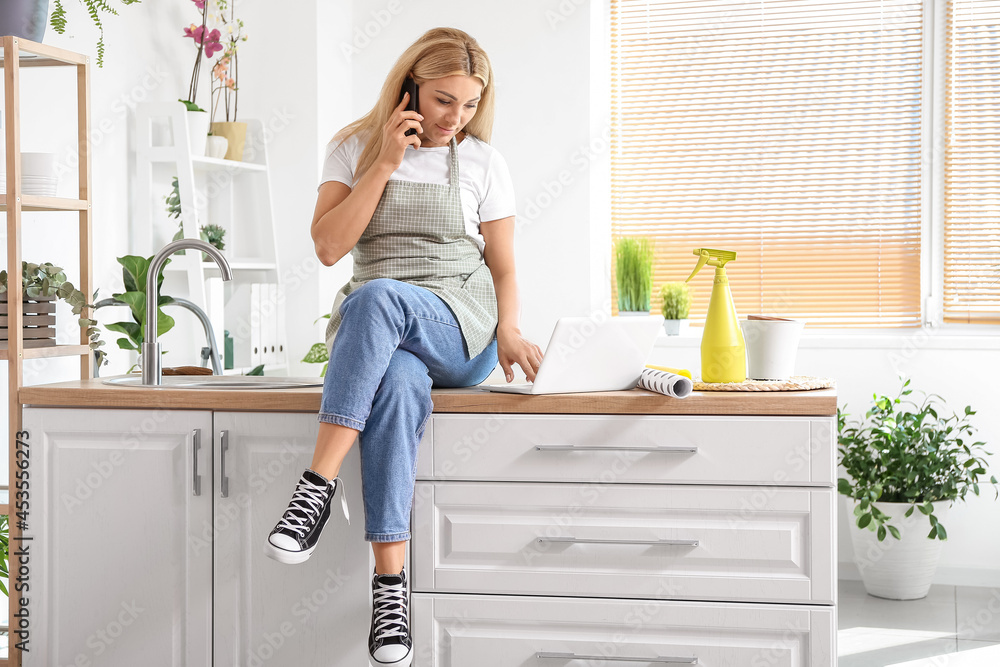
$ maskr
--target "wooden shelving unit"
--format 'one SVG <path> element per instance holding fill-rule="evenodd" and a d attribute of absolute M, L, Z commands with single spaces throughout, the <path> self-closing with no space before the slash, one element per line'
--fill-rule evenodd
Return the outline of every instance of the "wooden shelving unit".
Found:
<path fill-rule="evenodd" d="M 22 211 L 66 211 L 79 213 L 79 246 L 80 272 L 77 288 L 89 298 L 93 293 L 91 257 L 92 249 L 91 159 L 88 141 L 90 126 L 90 68 L 88 56 L 12 36 L 3 36 L 0 57 L 3 63 L 5 92 L 6 194 L 0 196 L 0 207 L 7 212 L 7 260 L 8 294 L 20 295 L 22 287 L 21 265 Z M 77 118 L 79 194 L 77 199 L 28 195 L 21 193 L 20 124 L 20 69 L 34 67 L 75 67 L 77 87 Z M 85 329 L 81 328 L 79 344 L 26 348 L 22 339 L 23 310 L 20 298 L 10 300 L 8 316 L 9 342 L 0 351 L 0 360 L 8 361 L 9 477 L 8 489 L 17 489 L 17 475 L 25 459 L 26 451 L 19 451 L 18 435 L 22 425 L 22 406 L 20 391 L 22 387 L 24 359 L 79 355 L 81 379 L 93 378 L 94 363 Z M 30 479 L 29 475 L 26 498 L 0 505 L 0 514 L 9 516 L 9 572 L 17 574 L 22 564 L 16 553 L 21 542 L 22 529 L 19 520 L 30 524 Z M 9 654 L 7 661 L 0 660 L 0 666 L 21 667 L 21 651 L 16 648 L 17 636 L 8 634 Z M 9 619 L 17 619 L 20 607 L 17 594 L 9 597 Z M 19 504 L 27 499 L 28 512 L 18 518 Z M 31 562 L 25 561 L 29 579 Z M 46 545 L 34 545 L 36 551 Z M 28 436 L 29 447 L 34 445 Z"/>

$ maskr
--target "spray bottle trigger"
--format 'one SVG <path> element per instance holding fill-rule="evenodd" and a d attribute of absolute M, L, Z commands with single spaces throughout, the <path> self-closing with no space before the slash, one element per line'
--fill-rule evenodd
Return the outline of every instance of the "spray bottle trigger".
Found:
<path fill-rule="evenodd" d="M 702 251 L 699 255 L 699 259 L 697 264 L 690 276 L 685 280 L 685 284 L 686 283 L 693 279 L 698 272 L 703 268 L 710 258 L 710 254 L 706 251 Z"/>

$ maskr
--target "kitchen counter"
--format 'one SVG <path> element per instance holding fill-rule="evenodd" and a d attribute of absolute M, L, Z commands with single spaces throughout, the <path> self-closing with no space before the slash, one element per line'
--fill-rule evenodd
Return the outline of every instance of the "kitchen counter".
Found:
<path fill-rule="evenodd" d="M 475 387 L 431 390 L 435 413 L 655 414 L 668 415 L 836 415 L 836 389 L 782 392 L 693 392 L 685 399 L 676 399 L 642 389 L 623 391 L 541 395 L 537 396 L 497 393 Z M 106 385 L 98 378 L 24 387 L 19 392 L 19 400 L 23 405 L 116 408 L 151 408 L 270 412 L 318 412 L 320 405 L 322 387 L 257 390 L 149 389 Z"/>

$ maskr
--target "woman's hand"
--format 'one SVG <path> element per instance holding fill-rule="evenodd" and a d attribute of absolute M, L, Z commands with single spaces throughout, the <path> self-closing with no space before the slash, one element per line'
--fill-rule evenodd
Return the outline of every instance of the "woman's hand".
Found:
<path fill-rule="evenodd" d="M 381 150 L 375 162 L 391 167 L 393 172 L 401 165 L 406 147 L 412 145 L 416 148 L 420 147 L 421 142 L 417 134 L 405 136 L 405 132 L 411 128 L 416 129 L 418 134 L 423 132 L 421 123 L 423 116 L 417 112 L 405 110 L 409 97 L 409 93 L 405 92 L 401 101 L 383 127 Z"/>
<path fill-rule="evenodd" d="M 499 362 L 505 373 L 506 381 L 511 382 L 513 378 L 512 364 L 517 363 L 521 368 L 530 382 L 534 382 L 535 376 L 543 357 L 542 351 L 538 346 L 523 338 L 518 328 L 502 326 L 497 328 L 497 350 Z"/>

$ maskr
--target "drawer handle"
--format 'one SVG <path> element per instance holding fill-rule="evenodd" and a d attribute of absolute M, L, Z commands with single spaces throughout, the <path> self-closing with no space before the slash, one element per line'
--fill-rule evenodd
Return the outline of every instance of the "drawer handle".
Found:
<path fill-rule="evenodd" d="M 540 651 L 535 654 L 535 658 L 545 658 L 569 660 L 619 661 L 626 662 L 636 662 L 666 664 L 698 664 L 698 657 L 692 657 L 660 656 L 654 658 L 642 657 L 627 657 L 587 655 L 568 653 Z"/>
<path fill-rule="evenodd" d="M 535 446 L 535 451 L 633 451 L 648 452 L 671 453 L 698 453 L 698 446 L 581 446 L 569 444 L 541 444 Z"/>
<path fill-rule="evenodd" d="M 606 539 L 571 537 L 538 537 L 537 542 L 580 543 L 610 544 L 645 545 L 676 546 L 681 546 L 698 547 L 700 543 L 698 539 L 676 539 L 650 540 L 632 539 L 628 540 Z"/>

